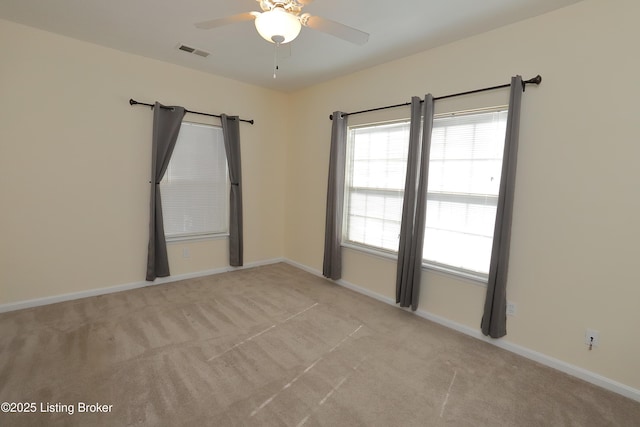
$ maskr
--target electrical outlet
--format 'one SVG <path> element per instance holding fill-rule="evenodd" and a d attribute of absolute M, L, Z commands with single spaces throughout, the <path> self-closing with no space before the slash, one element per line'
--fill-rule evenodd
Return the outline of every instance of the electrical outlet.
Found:
<path fill-rule="evenodd" d="M 190 258 L 190 255 L 189 248 L 183 248 L 183 253 L 182 251 L 183 258 L 188 259 L 186 258 Z"/>
<path fill-rule="evenodd" d="M 595 330 L 591 329 L 587 329 L 585 333 L 585 345 L 590 346 L 591 344 L 594 348 L 599 346 L 599 332 Z"/>
<path fill-rule="evenodd" d="M 516 304 L 513 302 L 507 302 L 506 314 L 510 316 L 515 316 L 516 314 Z"/>

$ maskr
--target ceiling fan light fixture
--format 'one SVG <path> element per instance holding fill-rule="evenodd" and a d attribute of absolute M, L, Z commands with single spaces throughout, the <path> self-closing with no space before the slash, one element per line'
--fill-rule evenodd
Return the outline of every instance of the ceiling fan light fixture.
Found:
<path fill-rule="evenodd" d="M 282 7 L 275 7 L 274 9 L 261 13 L 255 20 L 255 25 L 258 32 L 264 39 L 272 43 L 275 43 L 280 40 L 279 44 L 287 43 L 295 39 L 301 31 L 301 24 L 299 18 L 293 14 L 286 12 Z"/>

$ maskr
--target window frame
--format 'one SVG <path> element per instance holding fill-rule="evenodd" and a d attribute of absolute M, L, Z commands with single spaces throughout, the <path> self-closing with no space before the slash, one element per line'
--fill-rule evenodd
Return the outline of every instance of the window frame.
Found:
<path fill-rule="evenodd" d="M 369 190 L 365 187 L 355 187 L 351 186 L 351 177 L 345 168 L 345 186 L 343 206 L 343 224 L 347 224 L 350 202 L 348 198 L 349 193 L 346 188 L 357 188 L 362 192 L 366 192 L 381 195 L 390 195 L 395 193 L 400 194 L 400 205 L 401 207 L 404 193 L 404 183 L 405 179 L 402 180 L 402 189 L 397 190 L 388 188 L 373 188 Z M 389 120 L 372 123 L 366 123 L 352 126 L 348 126 L 347 133 L 346 162 L 350 160 L 354 160 L 352 155 L 353 145 L 351 142 L 352 134 L 352 130 L 356 130 L 362 128 L 368 128 L 395 125 L 407 125 L 407 139 L 409 128 L 409 119 L 405 118 L 398 118 L 400 119 Z M 346 243 L 358 247 L 367 248 L 374 251 L 393 255 L 397 254 L 397 251 L 376 246 L 369 245 L 359 242 L 346 239 L 346 231 L 347 227 L 343 227 L 341 239 L 341 244 Z M 352 166 L 351 164 L 344 164 L 347 169 Z"/>
<path fill-rule="evenodd" d="M 188 242 L 208 240 L 218 240 L 228 238 L 229 234 L 230 220 L 229 197 L 231 184 L 229 174 L 228 164 L 225 153 L 224 161 L 225 191 L 225 201 L 224 218 L 225 230 L 221 232 L 202 232 L 186 233 L 167 235 L 165 230 L 165 239 L 167 243 Z M 222 131 L 222 126 L 213 124 L 186 120 L 182 120 L 181 129 L 183 124 L 199 126 L 219 130 L 220 134 Z M 171 163 L 170 162 L 161 182 L 167 177 Z M 176 145 L 180 142 L 178 138 Z M 222 138 L 222 143 L 224 147 L 224 141 Z M 222 133 L 219 137 L 223 138 Z M 162 188 L 160 188 L 161 193 L 162 195 Z"/>
<path fill-rule="evenodd" d="M 341 246 L 350 249 L 386 259 L 397 260 L 398 254 L 398 250 L 390 250 L 351 240 L 347 238 L 349 210 L 349 171 L 345 169 L 345 182 L 343 218 L 343 227 L 341 239 Z M 488 273 L 484 273 L 465 269 L 422 258 L 422 270 L 430 270 L 468 280 L 472 283 L 484 286 L 488 284 Z M 441 118 L 496 112 L 508 111 L 508 105 L 501 104 L 488 107 L 470 109 L 434 114 L 434 121 Z M 351 132 L 352 129 L 372 127 L 386 124 L 403 123 L 410 124 L 410 118 L 405 117 L 397 119 L 382 121 L 360 123 L 347 128 L 347 140 L 346 155 L 347 161 L 346 168 L 351 167 L 348 163 L 352 149 Z M 460 197 L 475 197 L 472 195 L 466 195 Z M 496 197 L 496 204 L 499 197 L 499 193 Z M 404 196 L 404 188 L 402 191 L 402 199 Z"/>

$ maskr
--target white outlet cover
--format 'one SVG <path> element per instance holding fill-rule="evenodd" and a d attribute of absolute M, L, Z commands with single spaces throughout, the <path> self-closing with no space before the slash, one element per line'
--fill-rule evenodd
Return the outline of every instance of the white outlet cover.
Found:
<path fill-rule="evenodd" d="M 516 304 L 513 302 L 507 302 L 506 314 L 512 316 L 514 316 L 516 313 Z"/>

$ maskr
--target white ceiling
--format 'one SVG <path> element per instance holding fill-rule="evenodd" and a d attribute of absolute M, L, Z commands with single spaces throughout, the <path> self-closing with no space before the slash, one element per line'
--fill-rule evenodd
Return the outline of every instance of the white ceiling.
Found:
<path fill-rule="evenodd" d="M 358 70 L 405 56 L 573 4 L 582 0 L 409 0 L 393 2 L 389 0 L 316 0 L 303 7 L 305 12 L 345 24 L 370 33 L 369 43 L 359 46 L 309 28 L 303 27 L 300 35 L 283 50 L 277 79 L 273 79 L 274 45 L 265 41 L 257 34 L 253 22 L 242 22 L 210 30 L 197 30 L 193 23 L 260 9 L 256 0 L 0 0 L 0 18 L 117 49 L 265 87 L 289 92 Z M 177 50 L 180 43 L 210 52 L 210 56 L 204 58 Z"/>

